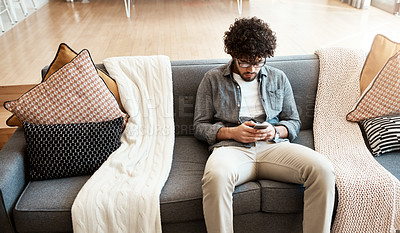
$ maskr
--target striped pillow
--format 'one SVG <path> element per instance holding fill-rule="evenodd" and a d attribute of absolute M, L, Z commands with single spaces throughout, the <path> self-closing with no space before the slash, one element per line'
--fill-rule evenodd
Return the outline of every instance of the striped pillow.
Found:
<path fill-rule="evenodd" d="M 374 118 L 367 119 L 360 122 L 361 128 L 363 129 L 371 151 L 374 156 L 379 156 L 383 154 L 388 152 L 400 150 L 400 114 L 395 116 L 386 116 Z"/>
<path fill-rule="evenodd" d="M 346 119 L 349 121 L 360 121 L 371 118 L 388 115 L 396 115 L 400 114 L 400 51 L 390 58 L 382 69 L 370 84 L 361 97 L 352 111 L 346 115 Z"/>

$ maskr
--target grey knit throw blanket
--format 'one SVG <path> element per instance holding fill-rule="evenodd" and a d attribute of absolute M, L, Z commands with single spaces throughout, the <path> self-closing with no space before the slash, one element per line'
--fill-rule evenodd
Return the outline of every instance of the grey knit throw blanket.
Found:
<path fill-rule="evenodd" d="M 336 184 L 338 192 L 338 206 L 332 232 L 348 232 L 395 233 L 396 229 L 400 229 L 400 181 L 379 164 L 373 157 L 365 145 L 361 131 L 357 123 L 346 121 L 346 115 L 354 106 L 360 96 L 359 82 L 361 70 L 365 60 L 364 51 L 341 48 L 329 48 L 315 51 L 320 60 L 320 71 L 315 109 L 314 130 L 315 149 L 329 159 L 334 165 L 336 177 Z"/>

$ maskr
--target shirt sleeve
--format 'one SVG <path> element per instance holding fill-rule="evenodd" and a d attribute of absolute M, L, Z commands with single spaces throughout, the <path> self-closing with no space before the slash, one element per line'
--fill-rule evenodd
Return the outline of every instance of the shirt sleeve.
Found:
<path fill-rule="evenodd" d="M 279 115 L 279 121 L 277 125 L 281 125 L 286 127 L 288 131 L 288 138 L 291 142 L 292 141 L 296 138 L 299 132 L 301 125 L 300 117 L 299 116 L 296 105 L 292 88 L 289 81 L 286 76 L 285 74 L 284 76 L 284 85 L 283 104 L 281 113 Z"/>
<path fill-rule="evenodd" d="M 206 74 L 199 86 L 197 91 L 195 107 L 194 112 L 194 135 L 197 139 L 205 141 L 210 145 L 214 145 L 217 141 L 216 136 L 220 128 L 224 126 L 221 122 L 214 122 L 214 111 L 213 102 L 212 87 L 209 78 Z"/>

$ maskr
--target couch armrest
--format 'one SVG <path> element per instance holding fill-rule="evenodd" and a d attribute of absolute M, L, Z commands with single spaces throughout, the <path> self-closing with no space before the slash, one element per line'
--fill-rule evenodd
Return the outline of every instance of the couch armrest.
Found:
<path fill-rule="evenodd" d="M 0 224 L 0 231 L 5 233 L 14 232 L 14 229 L 12 217 L 12 211 L 17 201 L 27 182 L 25 156 L 26 144 L 22 128 L 18 128 L 6 144 L 0 151 Z"/>

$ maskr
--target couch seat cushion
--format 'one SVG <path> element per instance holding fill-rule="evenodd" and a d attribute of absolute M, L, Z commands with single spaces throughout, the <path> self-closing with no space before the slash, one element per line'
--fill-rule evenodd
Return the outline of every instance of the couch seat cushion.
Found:
<path fill-rule="evenodd" d="M 393 152 L 386 153 L 383 155 L 378 157 L 374 157 L 377 161 L 379 163 L 392 174 L 398 179 L 400 180 L 400 165 L 399 167 L 400 159 L 400 153 L 399 151 L 395 151 Z"/>
<path fill-rule="evenodd" d="M 270 213 L 302 213 L 303 209 L 303 205 L 304 189 L 303 185 L 299 184 L 295 184 L 285 183 L 269 180 L 260 180 L 259 182 L 262 188 L 262 211 Z"/>
<path fill-rule="evenodd" d="M 160 197 L 161 211 L 161 218 L 163 223 L 172 223 L 203 219 L 201 181 L 205 165 L 209 155 L 208 149 L 208 145 L 199 141 L 192 136 L 180 136 L 175 139 L 174 156 L 170 175 L 163 189 Z M 30 182 L 22 194 L 16 205 L 13 213 L 18 232 L 72 232 L 71 209 L 74 200 L 76 196 L 81 188 L 89 178 L 89 176 L 80 176 L 60 179 L 56 179 Z M 234 202 L 234 214 L 239 215 L 249 213 L 258 212 L 261 208 L 260 203 L 261 191 L 258 182 L 250 182 L 237 187 L 233 196 Z"/>
<path fill-rule="evenodd" d="M 261 184 L 262 192 L 262 211 L 272 213 L 302 213 L 303 207 L 303 203 L 304 189 L 303 185 L 297 184 L 291 184 L 285 183 L 269 180 L 260 180 L 259 183 Z M 298 137 L 292 142 L 298 144 L 314 149 L 313 133 L 311 129 L 301 130 L 298 135 Z"/>
<path fill-rule="evenodd" d="M 89 178 L 91 176 L 80 176 L 74 177 L 30 182 L 19 199 L 15 207 L 13 214 L 16 227 L 18 232 L 72 232 L 71 209 L 74 200 L 80 189 Z"/>
<path fill-rule="evenodd" d="M 199 141 L 192 136 L 179 136 L 175 138 L 174 156 L 170 175 L 162 191 L 160 199 L 161 205 L 161 218 L 163 223 L 172 223 L 203 219 L 201 179 L 203 175 L 205 165 L 209 155 L 207 144 Z M 248 182 L 236 188 L 233 196 L 234 202 L 234 215 L 249 213 L 260 211 L 260 186 L 255 182 Z"/>

